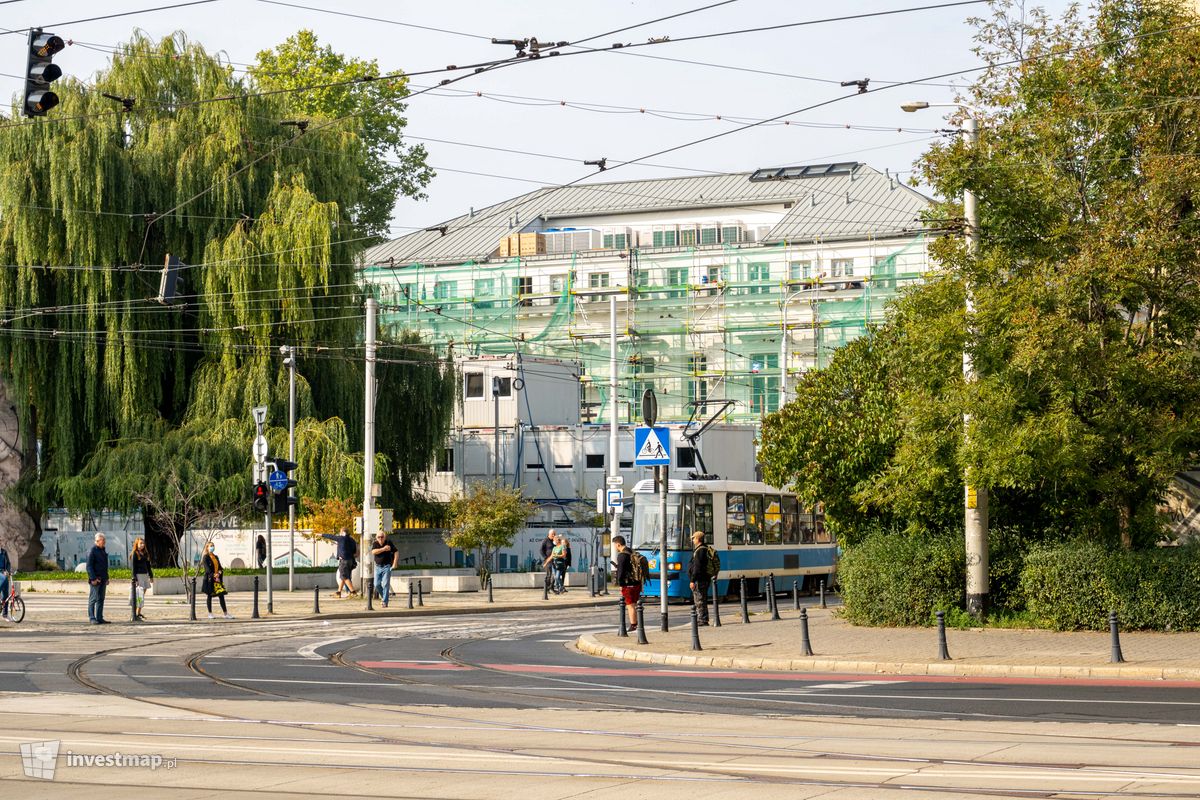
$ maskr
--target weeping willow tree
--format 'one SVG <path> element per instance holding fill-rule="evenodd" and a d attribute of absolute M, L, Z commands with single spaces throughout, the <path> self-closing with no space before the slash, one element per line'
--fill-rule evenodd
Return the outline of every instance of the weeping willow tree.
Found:
<path fill-rule="evenodd" d="M 272 452 L 286 453 L 287 375 L 277 348 L 289 344 L 298 351 L 297 449 L 305 495 L 352 496 L 361 482 L 363 300 L 354 264 L 367 236 L 350 213 L 368 196 L 369 153 L 353 119 L 309 119 L 305 128 L 280 124 L 293 114 L 289 94 L 254 95 L 256 87 L 179 33 L 159 42 L 136 34 L 89 87 L 69 80 L 57 90 L 62 104 L 48 117 L 22 123 L 14 103 L 11 119 L 0 124 L 0 355 L 0 374 L 20 421 L 26 467 L 10 494 L 35 520 L 47 506 L 129 508 L 136 504 L 128 476 L 207 475 L 214 483 L 205 503 L 227 503 L 236 481 L 248 498 L 252 406 L 268 405 Z M 384 500 L 402 509 L 412 501 L 412 476 L 425 467 L 447 428 L 453 377 L 429 352 L 410 342 L 418 355 L 392 385 L 381 380 L 380 398 L 395 390 L 433 417 L 380 416 L 376 424 L 405 449 L 397 453 L 380 446 L 376 474 L 394 476 Z M 157 304 L 158 271 L 168 253 L 183 261 L 176 303 Z M 104 94 L 135 101 L 128 112 Z"/>

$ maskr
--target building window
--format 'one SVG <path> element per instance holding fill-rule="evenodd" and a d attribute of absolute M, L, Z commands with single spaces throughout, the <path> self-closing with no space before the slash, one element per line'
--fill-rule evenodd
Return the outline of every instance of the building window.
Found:
<path fill-rule="evenodd" d="M 512 279 L 512 295 L 517 298 L 519 306 L 528 306 L 532 304 L 532 300 L 528 297 L 533 293 L 533 279 L 529 276 L 524 277 L 516 277 Z"/>
<path fill-rule="evenodd" d="M 789 264 L 789 280 L 794 282 L 811 279 L 813 274 L 812 267 L 812 261 L 807 260 L 801 261 L 794 261 Z"/>
<path fill-rule="evenodd" d="M 566 289 L 567 283 L 567 274 L 558 274 L 556 275 L 551 275 L 549 279 L 549 286 L 551 293 L 560 294 Z"/>
<path fill-rule="evenodd" d="M 625 470 L 633 469 L 634 465 L 634 461 L 619 461 L 619 468 Z"/>
<path fill-rule="evenodd" d="M 731 244 L 740 242 L 742 239 L 742 234 L 743 230 L 741 226 L 725 226 L 721 228 L 721 239 L 723 243 Z"/>
<path fill-rule="evenodd" d="M 600 470 L 604 469 L 605 458 L 604 454 L 592 454 L 590 453 L 585 455 L 586 461 L 586 469 L 593 470 Z"/>
<path fill-rule="evenodd" d="M 696 466 L 696 450 L 692 447 L 681 446 L 676 449 L 676 465 L 677 469 L 694 469 Z"/>
<path fill-rule="evenodd" d="M 630 248 L 630 237 L 626 228 L 618 231 L 603 232 L 602 243 L 604 249 L 613 249 L 622 250 Z"/>
<path fill-rule="evenodd" d="M 688 371 L 690 376 L 688 380 L 688 403 L 700 404 L 707 400 L 707 381 L 700 376 L 707 370 L 707 360 L 705 355 L 693 355 L 688 358 Z"/>
<path fill-rule="evenodd" d="M 555 463 L 554 467 L 557 470 L 570 470 L 574 469 L 574 465 L 570 463 L 564 464 Z"/>
<path fill-rule="evenodd" d="M 542 471 L 544 467 L 543 463 L 539 462 L 534 462 L 532 463 L 527 463 L 525 468 L 529 471 L 533 472 Z"/>
<path fill-rule="evenodd" d="M 489 278 L 487 279 L 476 279 L 474 283 L 474 293 L 475 297 L 490 297 L 494 295 L 495 291 L 495 284 L 494 279 Z"/>
<path fill-rule="evenodd" d="M 437 472 L 442 473 L 452 473 L 455 471 L 454 458 L 454 452 L 453 448 L 443 448 L 437 462 Z"/>
<path fill-rule="evenodd" d="M 652 247 L 673 247 L 677 245 L 678 239 L 678 234 L 674 227 L 668 228 L 658 228 L 653 231 L 652 236 Z"/>
<path fill-rule="evenodd" d="M 831 259 L 831 271 L 832 277 L 853 277 L 854 271 L 853 259 Z"/>
<path fill-rule="evenodd" d="M 436 281 L 434 288 L 434 299 L 452 299 L 457 297 L 457 281 Z"/>
<path fill-rule="evenodd" d="M 482 398 L 484 395 L 484 378 L 483 373 L 475 372 L 464 373 L 464 397 L 468 399 Z"/>
<path fill-rule="evenodd" d="M 724 265 L 718 265 L 707 267 L 707 278 L 709 283 L 713 283 L 728 280 L 728 267 Z"/>
<path fill-rule="evenodd" d="M 636 269 L 633 276 L 635 287 L 644 288 L 650 286 L 650 274 L 649 270 L 643 269 Z"/>
<path fill-rule="evenodd" d="M 496 397 L 511 397 L 512 393 L 512 379 L 509 375 L 504 377 L 493 377 L 493 392 Z"/>
<path fill-rule="evenodd" d="M 695 226 L 681 226 L 679 230 L 679 245 L 684 246 L 692 246 L 696 245 L 698 241 L 697 230 Z"/>
<path fill-rule="evenodd" d="M 595 289 L 600 288 L 607 288 L 610 284 L 610 274 L 606 272 L 594 272 L 589 274 L 589 288 Z"/>
<path fill-rule="evenodd" d="M 750 370 L 752 374 L 751 387 L 751 412 L 759 415 L 777 411 L 779 403 L 779 362 L 777 353 L 753 355 L 750 359 Z"/>
<path fill-rule="evenodd" d="M 770 287 L 764 284 L 768 283 L 770 279 L 770 265 L 765 262 L 756 262 L 748 264 L 748 281 L 752 284 L 749 288 L 748 294 L 760 294 L 770 292 Z"/>
<path fill-rule="evenodd" d="M 711 245 L 718 244 L 720 240 L 720 228 L 715 226 L 703 227 L 700 230 L 699 244 L 704 245 Z"/>

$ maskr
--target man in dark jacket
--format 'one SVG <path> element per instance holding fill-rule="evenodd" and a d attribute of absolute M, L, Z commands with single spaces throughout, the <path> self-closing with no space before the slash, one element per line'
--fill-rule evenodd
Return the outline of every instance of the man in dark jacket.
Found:
<path fill-rule="evenodd" d="M 334 541 L 337 547 L 338 570 L 337 574 L 338 584 L 336 596 L 341 597 L 343 588 L 345 588 L 347 597 L 353 596 L 356 592 L 353 586 L 353 572 L 356 567 L 357 544 L 352 536 L 348 534 L 345 528 L 341 528 L 338 535 L 322 534 L 322 538 Z"/>
<path fill-rule="evenodd" d="M 105 547 L 105 536 L 101 533 L 96 533 L 94 540 L 94 546 L 89 553 L 86 564 L 90 587 L 88 608 L 89 620 L 92 624 L 107 624 L 103 616 L 103 611 L 106 588 L 109 579 L 108 564 L 108 557 Z"/>
<path fill-rule="evenodd" d="M 616 580 L 626 607 L 629 623 L 629 630 L 637 630 L 636 606 L 641 594 L 642 586 L 640 581 L 635 580 L 631 563 L 631 553 L 623 536 L 618 535 L 611 540 L 617 552 L 615 564 Z"/>
<path fill-rule="evenodd" d="M 701 531 L 697 531 L 692 534 L 693 551 L 691 560 L 688 567 L 688 572 L 694 605 L 697 611 L 697 624 L 703 626 L 709 625 L 707 598 L 710 587 L 709 564 L 710 556 L 708 548 L 704 541 L 705 534 Z"/>

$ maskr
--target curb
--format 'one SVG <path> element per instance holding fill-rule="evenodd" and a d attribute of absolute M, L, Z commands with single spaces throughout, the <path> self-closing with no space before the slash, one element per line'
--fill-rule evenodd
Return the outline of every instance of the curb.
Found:
<path fill-rule="evenodd" d="M 688 666 L 784 672 L 806 672 L 906 675 L 948 677 L 1054 678 L 1067 679 L 1111 679 L 1157 681 L 1200 681 L 1200 669 L 1184 668 L 1160 668 L 1125 666 L 1093 666 L 973 664 L 946 662 L 927 663 L 911 662 L 870 662 L 815 658 L 788 659 L 696 656 L 676 653 L 661 653 L 603 644 L 590 633 L 576 639 L 574 648 L 583 654 L 616 660 L 674 666 Z"/>

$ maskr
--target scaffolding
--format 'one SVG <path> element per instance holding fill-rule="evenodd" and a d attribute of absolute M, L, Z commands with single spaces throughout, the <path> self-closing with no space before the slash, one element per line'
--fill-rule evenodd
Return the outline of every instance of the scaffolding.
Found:
<path fill-rule="evenodd" d="M 505 354 L 514 352 L 570 360 L 580 364 L 581 408 L 584 421 L 609 421 L 609 296 L 617 294 L 619 420 L 634 422 L 642 390 L 655 389 L 662 420 L 687 421 L 698 402 L 733 399 L 726 421 L 755 423 L 780 406 L 780 380 L 826 364 L 834 351 L 882 320 L 888 303 L 906 286 L 923 279 L 929 270 L 925 237 L 917 235 L 901 240 L 737 246 L 729 245 L 575 252 L 446 265 L 409 265 L 399 269 L 368 267 L 365 279 L 380 301 L 383 324 L 417 331 L 445 353 Z"/>

